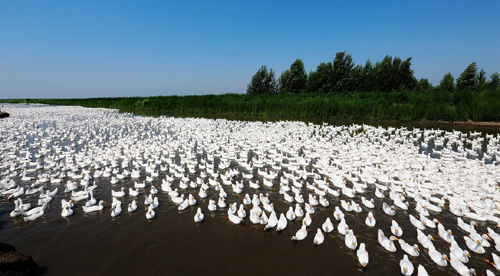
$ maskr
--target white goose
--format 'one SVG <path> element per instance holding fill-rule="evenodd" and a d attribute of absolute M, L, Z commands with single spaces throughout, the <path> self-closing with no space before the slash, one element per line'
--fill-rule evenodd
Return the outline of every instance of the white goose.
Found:
<path fill-rule="evenodd" d="M 341 221 L 345 216 L 343 212 L 342 212 L 338 206 L 336 206 L 333 214 L 335 219 L 338 221 Z"/>
<path fill-rule="evenodd" d="M 474 228 L 474 226 L 478 226 L 476 225 L 478 224 L 473 221 L 469 221 L 471 222 L 468 224 L 463 221 L 460 217 L 457 217 L 457 225 L 463 230 L 469 233 L 472 231 L 470 230 Z"/>
<path fill-rule="evenodd" d="M 40 217 L 44 215 L 45 209 L 44 207 L 37 212 L 35 212 L 27 216 L 24 216 L 23 219 L 26 222 L 33 221 Z"/>
<path fill-rule="evenodd" d="M 333 231 L 334 229 L 334 227 L 329 217 L 328 217 L 322 225 L 322 228 L 325 233 L 329 233 Z"/>
<path fill-rule="evenodd" d="M 146 217 L 149 221 L 150 220 L 156 217 L 154 216 L 156 215 L 154 209 L 153 209 L 151 204 L 148 208 L 148 211 L 146 213 Z"/>
<path fill-rule="evenodd" d="M 324 241 L 324 235 L 320 228 L 319 229 L 318 227 L 317 232 L 314 238 L 313 243 L 315 245 L 321 245 Z"/>
<path fill-rule="evenodd" d="M 125 195 L 125 189 L 123 186 L 120 191 L 117 191 L 111 190 L 112 197 L 124 197 Z"/>
<path fill-rule="evenodd" d="M 128 212 L 131 213 L 137 210 L 137 204 L 135 200 L 133 200 L 128 206 Z"/>
<path fill-rule="evenodd" d="M 342 200 L 341 201 L 341 205 L 344 210 L 348 212 L 351 212 L 353 209 L 353 207 L 350 202 Z"/>
<path fill-rule="evenodd" d="M 287 227 L 287 220 L 284 214 L 282 213 L 281 212 L 280 217 L 276 226 L 276 231 L 281 231 Z"/>
<path fill-rule="evenodd" d="M 137 197 L 141 194 L 140 193 L 138 189 L 134 190 L 133 188 L 129 188 L 129 195 L 135 197 Z"/>
<path fill-rule="evenodd" d="M 370 227 L 374 227 L 376 223 L 376 221 L 374 217 L 373 216 L 372 212 L 369 212 L 368 215 L 365 220 L 365 224 Z"/>
<path fill-rule="evenodd" d="M 392 220 L 391 229 L 392 234 L 397 237 L 401 237 L 403 235 L 403 231 L 396 221 L 394 220 Z"/>
<path fill-rule="evenodd" d="M 304 212 L 299 204 L 297 203 L 295 208 L 295 212 L 294 210 L 296 217 L 302 217 L 304 216 Z"/>
<path fill-rule="evenodd" d="M 413 246 L 409 244 L 402 239 L 397 239 L 400 245 L 401 249 L 407 253 L 409 255 L 414 257 L 418 257 L 420 249 L 419 249 L 417 244 L 414 244 Z"/>
<path fill-rule="evenodd" d="M 291 240 L 299 241 L 304 240 L 307 236 L 307 232 L 306 225 L 304 224 L 302 224 L 301 228 L 297 231 L 295 235 L 291 237 Z"/>
<path fill-rule="evenodd" d="M 353 232 L 354 231 L 350 229 L 345 236 L 345 244 L 348 248 L 353 249 L 353 250 L 357 248 L 357 239 Z"/>
<path fill-rule="evenodd" d="M 19 207 L 19 201 L 17 200 L 14 201 L 15 205 L 15 209 L 10 212 L 10 217 L 16 217 L 21 215 L 23 210 Z"/>
<path fill-rule="evenodd" d="M 396 240 L 396 237 L 392 236 L 391 235 L 388 239 L 385 235 L 381 229 L 378 229 L 378 240 L 381 246 L 385 249 L 390 252 L 396 252 L 397 250 L 396 246 L 395 246 L 393 241 Z"/>
<path fill-rule="evenodd" d="M 276 227 L 277 223 L 278 223 L 278 219 L 276 214 L 274 210 L 269 217 L 268 220 L 268 221 L 264 228 L 264 230 L 270 229 Z"/>
<path fill-rule="evenodd" d="M 451 259 L 455 258 L 463 263 L 468 263 L 470 256 L 469 252 L 460 248 L 456 241 L 454 241 L 451 243 L 450 250 L 450 257 L 452 257 Z"/>
<path fill-rule="evenodd" d="M 484 248 L 481 244 L 480 241 L 475 241 L 470 238 L 471 237 L 465 236 L 464 237 L 465 243 L 468 248 L 472 251 L 478 254 L 483 254 L 485 253 L 485 249 Z"/>
<path fill-rule="evenodd" d="M 447 262 L 449 259 L 445 254 L 441 254 L 441 253 L 437 251 L 432 243 L 430 243 L 429 246 L 429 250 L 428 254 L 431 259 L 437 264 L 440 266 L 447 266 Z"/>
<path fill-rule="evenodd" d="M 103 210 L 104 206 L 103 205 L 105 202 L 102 200 L 100 200 L 98 205 L 90 206 L 91 207 L 83 206 L 82 207 L 83 211 L 86 213 L 94 212 Z"/>
<path fill-rule="evenodd" d="M 366 207 L 371 209 L 375 208 L 374 201 L 373 199 L 368 200 L 364 197 L 361 197 L 362 200 L 362 204 L 366 206 Z"/>
<path fill-rule="evenodd" d="M 413 264 L 409 261 L 408 257 L 409 256 L 405 254 L 402 260 L 400 260 L 400 267 L 402 275 L 412 275 L 414 268 Z"/>
<path fill-rule="evenodd" d="M 463 263 L 457 259 L 454 258 L 452 254 L 451 258 L 450 263 L 453 268 L 462 276 L 469 276 L 476 275 L 476 273 L 474 269 L 472 268 L 469 269 L 468 267 L 463 264 L 465 263 Z"/>
<path fill-rule="evenodd" d="M 90 199 L 86 202 L 85 206 L 89 207 L 97 204 L 97 200 L 94 198 L 93 191 L 91 191 L 90 194 Z M 70 202 L 72 202 L 71 199 Z"/>
<path fill-rule="evenodd" d="M 62 217 L 65 218 L 70 216 L 73 215 L 73 210 L 68 206 L 64 206 L 62 211 L 61 214 Z"/>
<path fill-rule="evenodd" d="M 189 206 L 189 201 L 190 200 L 186 199 L 180 204 L 179 204 L 177 209 L 180 211 L 182 211 L 188 208 Z M 150 205 L 151 207 L 153 206 L 151 205 Z"/>
<path fill-rule="evenodd" d="M 420 220 L 419 220 L 412 215 L 410 213 L 409 218 L 409 219 L 412 225 L 416 227 L 417 229 L 421 230 L 425 230 L 426 228 L 425 224 Z"/>
<path fill-rule="evenodd" d="M 386 203 L 384 201 L 383 205 L 383 209 L 384 213 L 390 216 L 395 216 L 395 212 L 396 208 L 394 206 L 390 206 Z"/>
<path fill-rule="evenodd" d="M 446 242 L 451 243 L 454 241 L 454 237 L 451 230 L 446 230 L 442 224 L 440 223 L 439 222 L 437 227 L 438 229 L 438 233 L 440 237 L 446 241 Z"/>
<path fill-rule="evenodd" d="M 201 212 L 201 208 L 199 207 L 198 206 L 197 212 L 194 217 L 194 221 L 197 222 L 202 222 L 204 218 L 204 214 Z"/>
<path fill-rule="evenodd" d="M 430 245 L 434 239 L 431 235 L 426 235 L 419 229 L 417 229 L 417 239 L 422 246 L 427 249 L 428 249 Z"/>
<path fill-rule="evenodd" d="M 365 247 L 365 243 L 361 243 L 356 253 L 358 258 L 359 263 L 365 268 L 369 261 L 369 256 L 368 252 Z"/>
<path fill-rule="evenodd" d="M 235 224 L 240 224 L 243 220 L 243 218 L 241 218 L 236 215 L 229 210 L 228 211 L 228 217 L 229 221 L 230 221 Z"/>
<path fill-rule="evenodd" d="M 287 219 L 291 221 L 294 220 L 295 220 L 296 216 L 292 206 L 290 206 L 286 214 Z"/>
<path fill-rule="evenodd" d="M 208 206 L 208 210 L 213 212 L 214 211 L 218 210 L 217 209 L 216 201 L 211 199 L 210 198 Z"/>
<path fill-rule="evenodd" d="M 349 227 L 346 222 L 344 218 L 342 218 L 342 219 L 337 227 L 339 233 L 343 235 L 346 235 L 349 230 Z"/>
<path fill-rule="evenodd" d="M 309 212 L 306 212 L 306 214 L 302 221 L 302 223 L 306 225 L 307 226 L 308 226 L 312 223 L 312 219 Z"/>

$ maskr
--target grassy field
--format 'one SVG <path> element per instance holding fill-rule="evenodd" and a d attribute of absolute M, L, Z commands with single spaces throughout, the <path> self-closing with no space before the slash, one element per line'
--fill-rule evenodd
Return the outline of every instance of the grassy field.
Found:
<path fill-rule="evenodd" d="M 235 94 L 184 96 L 130 97 L 69 99 L 30 99 L 28 103 L 40 103 L 58 105 L 75 105 L 87 107 L 95 107 L 114 108 L 122 110 L 145 110 L 182 113 L 259 115 L 276 116 L 292 118 L 348 118 L 411 121 L 420 121 L 424 120 L 435 121 L 500 121 L 500 91 L 470 91 L 444 92 L 435 90 L 431 92 L 362 92 L 328 93 L 276 94 Z M 0 102 L 25 103 L 26 99 L 8 100 L 0 100 Z"/>

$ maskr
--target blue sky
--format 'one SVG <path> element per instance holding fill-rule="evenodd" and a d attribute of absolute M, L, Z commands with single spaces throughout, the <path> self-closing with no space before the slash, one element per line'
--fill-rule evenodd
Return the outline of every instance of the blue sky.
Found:
<path fill-rule="evenodd" d="M 445 73 L 451 72 L 456 78 L 472 60 L 489 75 L 500 70 L 500 1 L 426 1 L 246 1 L 26 1 L 0 1 L 0 98 L 58 98 L 169 95 L 236 93 L 244 93 L 251 76 L 263 65 L 274 69 L 278 74 L 287 69 L 295 59 L 302 58 L 307 71 L 314 70 L 320 62 L 332 61 L 336 52 L 347 50 L 357 64 L 364 64 L 368 58 L 373 62 L 381 60 L 386 54 L 403 58 L 412 57 L 412 68 L 418 78 L 427 78 L 436 85 Z"/>

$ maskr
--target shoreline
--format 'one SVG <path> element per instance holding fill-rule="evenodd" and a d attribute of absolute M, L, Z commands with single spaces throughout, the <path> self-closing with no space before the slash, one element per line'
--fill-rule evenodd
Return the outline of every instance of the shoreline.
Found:
<path fill-rule="evenodd" d="M 267 121 L 290 120 L 306 121 L 319 123 L 324 122 L 330 122 L 334 121 L 350 123 L 372 123 L 410 125 L 417 127 L 420 125 L 424 126 L 431 125 L 451 127 L 456 126 L 466 128 L 476 128 L 494 130 L 500 130 L 500 122 L 492 121 L 474 121 L 470 120 L 464 121 L 448 121 L 440 120 L 436 121 L 428 120 L 405 121 L 397 119 L 382 119 L 360 118 L 336 117 L 304 117 L 284 116 L 264 114 L 256 114 L 238 113 L 230 112 L 226 113 L 214 112 L 188 112 L 171 110 L 137 109 L 105 107 L 104 108 L 116 109 L 120 112 L 128 112 L 136 115 L 155 116 L 159 116 L 163 115 L 170 116 L 195 117 L 212 118 L 220 118 L 238 120 L 262 120 Z M 104 107 L 95 107 L 79 105 L 75 105 L 61 104 L 68 106 L 78 106 L 90 108 L 102 108 Z M 44 105 L 46 103 L 30 103 L 34 105 L 40 104 Z M 19 102 L 16 104 L 23 104 L 30 105 L 30 104 Z M 3 113 L 9 114 L 0 110 L 0 114 Z"/>
<path fill-rule="evenodd" d="M 194 117 L 231 119 L 256 120 L 267 120 L 271 121 L 278 120 L 291 120 L 321 122 L 339 121 L 357 123 L 368 123 L 397 124 L 406 125 L 439 125 L 451 127 L 456 126 L 467 128 L 476 128 L 496 130 L 500 130 L 500 122 L 486 121 L 474 121 L 470 120 L 466 121 L 445 121 L 441 120 L 437 121 L 426 120 L 412 121 L 405 121 L 393 119 L 378 119 L 356 118 L 328 117 L 330 118 L 312 117 L 293 117 L 279 116 L 264 114 L 249 114 L 227 113 L 211 113 L 189 112 L 172 111 L 143 109 L 118 109 L 120 113 L 125 112 L 132 113 L 136 115 L 142 115 L 146 116 L 151 115 L 159 116 L 164 115 L 171 116 Z"/>

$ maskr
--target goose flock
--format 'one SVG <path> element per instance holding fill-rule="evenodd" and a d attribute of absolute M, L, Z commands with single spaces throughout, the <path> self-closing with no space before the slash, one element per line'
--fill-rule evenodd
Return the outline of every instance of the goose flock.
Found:
<path fill-rule="evenodd" d="M 497 227 L 500 220 L 500 135 L 430 129 L 385 128 L 362 125 L 339 126 L 286 121 L 258 122 L 166 117 L 142 117 L 107 109 L 68 107 L 10 105 L 4 108 L 12 115 L 0 123 L 0 190 L 2 201 L 9 203 L 12 220 L 30 224 L 49 213 L 60 215 L 62 221 L 94 212 L 109 214 L 110 219 L 118 219 L 126 213 L 153 222 L 163 205 L 174 205 L 179 211 L 191 209 L 193 221 L 184 223 L 203 223 L 208 213 L 223 212 L 229 224 L 258 225 L 264 231 L 279 232 L 293 227 L 292 241 L 320 246 L 335 239 L 341 239 L 344 250 L 353 252 L 361 267 L 369 273 L 371 256 L 370 237 L 350 226 L 358 220 L 364 222 L 365 231 L 372 231 L 385 255 L 397 256 L 402 275 L 428 275 L 429 267 L 448 267 L 451 274 L 472 275 L 478 272 L 492 276 L 500 271 L 500 235 Z M 326 219 L 318 221 L 319 214 L 326 214 Z M 433 261 L 421 265 L 423 258 Z"/>

